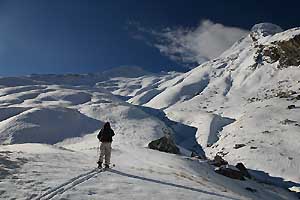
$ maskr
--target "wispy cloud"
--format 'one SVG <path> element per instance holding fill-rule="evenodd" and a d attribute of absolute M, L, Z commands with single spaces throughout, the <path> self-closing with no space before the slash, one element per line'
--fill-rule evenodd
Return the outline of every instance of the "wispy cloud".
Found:
<path fill-rule="evenodd" d="M 209 20 L 204 20 L 196 27 L 178 27 L 172 28 L 168 27 L 160 30 L 147 29 L 143 27 L 138 23 L 134 22 L 130 22 L 129 25 L 135 27 L 135 31 L 131 31 L 131 36 L 135 39 L 141 40 L 158 49 L 164 55 L 168 56 L 172 60 L 188 66 L 195 63 L 200 64 L 206 61 L 214 58 L 218 56 L 231 46 L 242 37 L 246 35 L 249 31 L 238 28 L 225 26 L 221 24 L 213 22 Z"/>

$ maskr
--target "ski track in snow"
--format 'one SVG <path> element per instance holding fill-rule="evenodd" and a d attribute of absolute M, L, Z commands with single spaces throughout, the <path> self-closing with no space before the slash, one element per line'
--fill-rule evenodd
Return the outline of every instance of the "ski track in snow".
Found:
<path fill-rule="evenodd" d="M 105 170 L 96 168 L 86 173 L 81 174 L 65 182 L 43 194 L 35 199 L 36 200 L 46 200 L 53 199 L 51 198 L 58 196 L 56 195 L 61 195 L 67 191 L 84 182 L 88 180 L 93 177 L 99 173 L 104 172 L 104 171 Z"/>

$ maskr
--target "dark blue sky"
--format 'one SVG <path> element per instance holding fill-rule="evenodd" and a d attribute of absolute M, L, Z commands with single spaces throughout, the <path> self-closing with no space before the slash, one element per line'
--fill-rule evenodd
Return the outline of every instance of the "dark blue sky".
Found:
<path fill-rule="evenodd" d="M 181 65 L 160 54 L 159 50 L 148 45 L 143 41 L 134 39 L 130 34 L 127 23 L 134 22 L 151 29 L 159 29 L 178 26 L 193 27 L 197 26 L 201 20 L 208 19 L 216 23 L 220 23 L 226 26 L 233 26 L 249 30 L 255 23 L 264 22 L 271 22 L 279 25 L 285 29 L 300 25 L 300 15 L 299 8 L 300 4 L 295 1 L 254 0 L 250 1 L 210 0 L 206 1 L 196 0 L 87 0 L 0 0 L 0 75 L 18 75 L 36 73 L 76 73 L 99 72 L 114 67 L 129 65 L 140 66 L 150 71 L 173 70 L 182 70 Z"/>

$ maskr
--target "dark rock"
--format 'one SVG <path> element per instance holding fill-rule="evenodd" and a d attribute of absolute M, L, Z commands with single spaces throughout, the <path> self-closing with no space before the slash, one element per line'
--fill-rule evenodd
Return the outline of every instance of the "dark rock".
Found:
<path fill-rule="evenodd" d="M 290 93 L 288 94 L 292 95 L 297 94 L 297 92 L 292 90 L 288 92 Z"/>
<path fill-rule="evenodd" d="M 251 192 L 257 192 L 257 190 L 249 187 L 246 187 L 245 189 Z"/>
<path fill-rule="evenodd" d="M 216 169 L 215 168 L 215 172 L 224 176 L 234 179 L 241 180 L 245 180 L 245 179 L 242 172 L 238 170 L 232 169 L 226 166 L 227 167 L 224 166 L 220 167 Z"/>
<path fill-rule="evenodd" d="M 226 155 L 230 153 L 226 151 L 224 151 L 222 150 L 225 150 L 224 147 L 221 149 L 222 151 L 220 151 L 216 154 L 219 155 L 222 157 L 226 156 Z"/>
<path fill-rule="evenodd" d="M 291 109 L 295 109 L 297 107 L 294 105 L 290 105 L 286 108 Z"/>
<path fill-rule="evenodd" d="M 164 152 L 176 154 L 180 154 L 180 152 L 179 148 L 178 148 L 173 140 L 170 135 L 165 135 L 165 136 L 157 140 L 155 140 L 149 143 L 148 146 L 151 149 L 158 150 Z"/>
<path fill-rule="evenodd" d="M 243 163 L 237 163 L 235 167 L 240 170 L 245 177 L 250 178 L 251 178 L 251 176 L 248 171 L 246 167 L 245 167 Z"/>
<path fill-rule="evenodd" d="M 300 100 L 300 95 L 298 95 L 294 98 L 297 100 Z"/>
<path fill-rule="evenodd" d="M 295 35 L 294 37 L 288 40 L 278 41 L 273 42 L 272 44 L 264 47 L 263 51 L 263 55 L 270 59 L 265 59 L 269 62 L 272 63 L 279 61 L 278 69 L 279 68 L 280 69 L 285 68 L 289 66 L 299 66 L 300 64 L 300 50 L 299 52 L 300 44 L 300 35 Z"/>
<path fill-rule="evenodd" d="M 229 163 L 223 159 L 220 155 L 216 155 L 213 160 L 209 162 L 210 164 L 215 166 L 220 167 L 224 165 L 226 165 Z"/>
<path fill-rule="evenodd" d="M 264 134 L 270 134 L 271 132 L 267 130 L 262 132 Z"/>
<path fill-rule="evenodd" d="M 255 146 L 251 146 L 250 149 L 257 149 L 257 147 Z"/>
<path fill-rule="evenodd" d="M 282 121 L 280 121 L 281 124 L 286 125 L 293 124 L 297 123 L 297 121 L 286 119 Z"/>
<path fill-rule="evenodd" d="M 208 144 L 205 146 L 210 147 L 214 144 L 208 143 L 206 143 Z"/>
<path fill-rule="evenodd" d="M 237 149 L 238 149 L 243 147 L 247 145 L 243 144 L 234 144 L 236 145 L 232 148 Z"/>
<path fill-rule="evenodd" d="M 285 91 L 281 91 L 277 93 L 276 92 L 275 97 L 284 98 L 288 98 L 292 95 L 288 94 L 290 93 Z"/>

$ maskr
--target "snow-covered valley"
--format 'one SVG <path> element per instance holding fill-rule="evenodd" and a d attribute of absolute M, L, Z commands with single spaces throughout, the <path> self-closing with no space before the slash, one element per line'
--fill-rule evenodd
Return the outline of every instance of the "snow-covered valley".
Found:
<path fill-rule="evenodd" d="M 159 74 L 149 73 L 135 67 L 131 69 L 122 68 L 118 70 L 96 74 L 76 75 L 34 75 L 19 77 L 0 77 L 0 159 L 0 199 L 196 199 L 298 199 L 299 195 L 287 189 L 297 190 L 300 186 L 300 138 L 299 134 L 300 126 L 300 89 L 299 28 L 283 31 L 279 27 L 269 24 L 259 24 L 254 27 L 249 35 L 239 41 L 219 57 L 205 63 L 187 73 L 167 72 Z M 110 122 L 116 134 L 113 141 L 112 162 L 116 166 L 104 172 L 95 169 L 99 153 L 99 144 L 96 136 L 105 121 Z M 244 163 L 252 177 L 245 180 L 235 180 L 217 173 L 211 163 L 216 154 L 228 161 L 231 167 L 240 162 Z M 152 141 L 160 138 L 167 134 L 171 135 L 180 149 L 181 154 L 177 155 L 149 149 L 147 145 Z"/>

